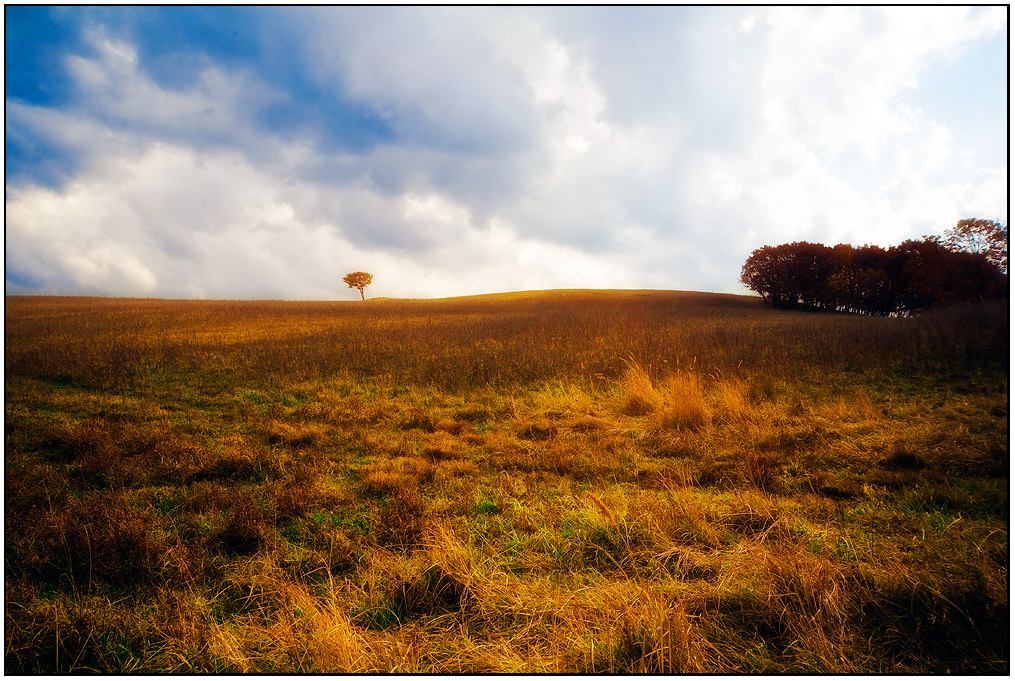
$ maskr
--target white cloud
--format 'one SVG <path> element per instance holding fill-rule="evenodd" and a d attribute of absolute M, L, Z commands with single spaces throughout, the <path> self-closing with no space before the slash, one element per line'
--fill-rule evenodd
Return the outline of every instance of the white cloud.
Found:
<path fill-rule="evenodd" d="M 44 140 L 72 151 L 79 162 L 67 183 L 51 190 L 25 184 L 6 189 L 8 286 L 27 279 L 50 290 L 194 296 L 324 298 L 345 296 L 339 277 L 358 268 L 375 273 L 371 295 L 424 296 L 546 287 L 654 287 L 737 291 L 741 262 L 756 246 L 798 240 L 890 243 L 941 230 L 963 215 L 983 215 L 1006 204 L 1006 168 L 988 167 L 962 145 L 963 129 L 933 117 L 907 99 L 933 61 L 954 59 L 968 43 L 1004 30 L 1005 12 L 959 8 L 603 9 L 313 9 L 288 16 L 278 29 L 299 32 L 305 64 L 323 90 L 380 113 L 396 132 L 359 151 L 319 145 L 323 131 L 265 129 L 252 112 L 290 95 L 261 81 L 255 63 L 240 69 L 209 65 L 185 88 L 162 87 L 147 75 L 135 47 L 98 29 L 89 36 L 95 55 L 68 59 L 75 97 L 64 110 L 7 101 L 8 138 Z"/>
<path fill-rule="evenodd" d="M 355 99 L 367 103 L 388 120 L 409 144 L 428 144 L 435 140 L 468 153 L 485 152 L 504 153 L 528 143 L 534 120 L 528 106 L 525 82 L 512 62 L 504 60 L 489 35 L 498 31 L 499 18 L 480 8 L 405 8 L 398 10 L 375 8 L 349 8 L 340 12 L 317 9 L 296 15 L 299 28 L 305 34 L 304 47 L 307 64 L 323 82 L 339 89 Z"/>
<path fill-rule="evenodd" d="M 349 228 L 321 208 L 330 205 L 320 197 L 337 193 L 335 188 L 296 182 L 286 183 L 229 152 L 203 153 L 160 143 L 136 157 L 107 158 L 99 168 L 60 191 L 34 187 L 8 190 L 6 205 L 8 275 L 44 281 L 49 292 L 85 291 L 100 294 L 230 297 L 334 298 L 346 295 L 338 283 L 345 272 L 364 268 L 376 274 L 371 294 L 424 297 L 498 291 L 506 288 L 590 287 L 603 282 L 621 287 L 632 279 L 622 267 L 576 249 L 523 238 L 507 223 L 473 224 L 468 209 L 441 195 L 406 195 L 390 200 L 353 189 L 347 197 L 338 189 L 337 204 L 358 200 L 363 220 L 377 210 L 387 219 L 399 218 L 403 230 L 434 235 L 431 247 L 415 251 L 355 245 L 344 236 Z"/>
<path fill-rule="evenodd" d="M 1004 12 L 979 13 L 969 22 L 970 8 L 952 7 L 898 7 L 894 8 L 826 8 L 822 9 L 782 8 L 767 11 L 766 56 L 762 79 L 763 103 L 769 134 L 784 136 L 822 152 L 835 153 L 852 144 L 858 144 L 870 158 L 891 150 L 890 139 L 908 134 L 913 119 L 903 111 L 897 96 L 919 85 L 919 77 L 935 59 L 951 59 L 968 42 L 1003 29 Z"/>
<path fill-rule="evenodd" d="M 66 58 L 67 71 L 75 83 L 74 103 L 63 118 L 72 120 L 72 126 L 103 124 L 116 132 L 121 141 L 129 137 L 178 141 L 199 145 L 239 146 L 250 149 L 264 142 L 264 134 L 256 129 L 250 115 L 257 108 L 280 100 L 283 96 L 246 71 L 225 71 L 214 66 L 204 68 L 189 88 L 177 90 L 160 86 L 142 71 L 135 47 L 123 41 L 112 38 L 101 27 L 86 31 L 86 40 L 96 53 L 94 57 L 71 55 Z"/>

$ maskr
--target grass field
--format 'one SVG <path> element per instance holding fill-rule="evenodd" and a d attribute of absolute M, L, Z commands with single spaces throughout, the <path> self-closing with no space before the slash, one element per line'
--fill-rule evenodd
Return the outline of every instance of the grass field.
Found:
<path fill-rule="evenodd" d="M 1008 540 L 1008 423 L 1009 321 L 1007 304 L 934 310 L 913 318 L 873 318 L 774 311 L 752 297 L 681 292 L 573 290 L 448 299 L 338 302 L 183 301 L 7 296 L 5 315 L 5 657 L 6 672 L 902 672 L 1009 673 Z"/>

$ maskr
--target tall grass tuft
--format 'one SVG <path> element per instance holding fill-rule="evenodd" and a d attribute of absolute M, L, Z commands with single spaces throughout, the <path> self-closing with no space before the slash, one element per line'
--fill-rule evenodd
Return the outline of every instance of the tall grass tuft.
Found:
<path fill-rule="evenodd" d="M 712 420 L 712 411 L 706 402 L 703 385 L 697 375 L 689 372 L 676 372 L 666 378 L 663 388 L 664 398 L 656 413 L 661 426 L 684 430 L 698 431 L 709 426 Z"/>
<path fill-rule="evenodd" d="M 634 362 L 625 360 L 626 368 L 620 381 L 620 386 L 624 399 L 623 412 L 630 416 L 639 416 L 648 414 L 658 411 L 663 403 L 663 399 L 653 383 L 648 371 Z"/>

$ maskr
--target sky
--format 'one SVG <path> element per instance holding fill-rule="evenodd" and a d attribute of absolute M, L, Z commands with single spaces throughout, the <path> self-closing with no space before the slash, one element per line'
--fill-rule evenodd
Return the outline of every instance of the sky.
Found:
<path fill-rule="evenodd" d="M 180 7 L 5 6 L 5 292 L 180 298 L 357 300 L 341 278 L 353 270 L 373 273 L 367 297 L 425 298 L 551 288 L 642 288 L 744 293 L 739 270 L 754 248 L 796 241 L 889 245 L 942 232 L 964 217 L 1008 221 L 1008 7 L 1000 7 Z"/>

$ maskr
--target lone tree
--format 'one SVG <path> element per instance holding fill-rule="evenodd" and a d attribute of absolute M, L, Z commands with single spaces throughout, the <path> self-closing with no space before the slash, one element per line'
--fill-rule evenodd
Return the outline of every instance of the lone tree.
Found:
<path fill-rule="evenodd" d="M 363 292 L 364 288 L 372 283 L 372 275 L 365 272 L 355 272 L 345 275 L 343 281 L 351 288 L 355 288 L 359 290 L 361 294 L 361 298 L 365 301 L 365 296 Z"/>

